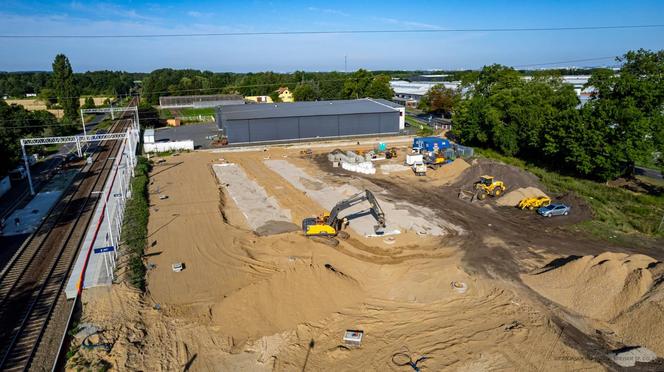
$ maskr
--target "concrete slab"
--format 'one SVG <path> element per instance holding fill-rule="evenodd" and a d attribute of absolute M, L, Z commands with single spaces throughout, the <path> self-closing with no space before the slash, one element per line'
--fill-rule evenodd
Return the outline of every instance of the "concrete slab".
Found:
<path fill-rule="evenodd" d="M 2 229 L 2 235 L 9 236 L 24 234 L 29 234 L 35 231 L 50 211 L 57 203 L 65 190 L 71 183 L 78 172 L 77 170 L 68 170 L 57 175 L 38 193 L 28 203 L 25 207 L 16 210 L 8 216 Z"/>
<path fill-rule="evenodd" d="M 129 184 L 131 180 L 131 170 L 126 146 L 121 156 L 114 164 L 103 190 L 80 249 L 65 291 L 68 299 L 75 298 L 78 292 L 78 288 L 82 273 L 84 272 L 83 289 L 99 286 L 111 285 L 114 277 L 115 259 L 117 258 L 119 241 L 121 235 L 122 223 L 126 201 L 130 196 Z M 94 249 L 113 246 L 114 252 L 94 253 Z M 131 143 L 135 146 L 136 140 Z"/>
<path fill-rule="evenodd" d="M 261 186 L 249 178 L 241 167 L 235 164 L 214 164 L 213 168 L 220 184 L 224 185 L 229 194 L 243 214 L 249 226 L 259 235 L 269 235 L 298 230 L 298 226 L 292 223 L 290 210 L 282 208 L 274 197 L 269 196 Z"/>
<path fill-rule="evenodd" d="M 643 363 L 647 363 L 657 359 L 657 355 L 652 351 L 644 347 L 627 347 L 622 349 L 614 351 L 608 354 L 609 358 L 619 365 L 623 367 L 634 367 L 637 362 Z"/>
<path fill-rule="evenodd" d="M 220 133 L 215 123 L 202 123 L 200 124 L 191 124 L 178 127 L 174 127 L 158 128 L 155 132 L 155 142 L 161 142 L 174 141 L 193 140 L 195 149 L 207 149 L 211 148 L 211 143 L 210 136 L 218 136 Z"/>
<path fill-rule="evenodd" d="M 388 201 L 379 195 L 375 195 L 386 216 L 386 231 L 403 230 L 411 230 L 421 234 L 439 236 L 447 235 L 449 230 L 453 230 L 460 234 L 465 233 L 461 228 L 437 217 L 434 211 L 428 208 L 404 202 L 396 203 Z M 310 175 L 300 168 L 285 160 L 265 160 L 264 162 L 267 166 L 292 184 L 296 188 L 307 193 L 312 199 L 320 203 L 322 207 L 328 210 L 332 209 L 336 203 L 362 191 L 356 187 L 346 184 L 339 186 L 331 186 Z M 355 217 L 349 226 L 357 233 L 368 237 L 375 236 L 374 226 L 376 222 L 371 215 Z M 351 216 L 369 207 L 365 202 L 343 211 L 342 216 Z"/>

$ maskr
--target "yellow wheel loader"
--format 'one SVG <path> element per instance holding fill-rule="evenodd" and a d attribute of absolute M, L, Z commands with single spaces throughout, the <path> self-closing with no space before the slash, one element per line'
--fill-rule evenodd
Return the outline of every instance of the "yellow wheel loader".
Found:
<path fill-rule="evenodd" d="M 547 206 L 551 203 L 551 199 L 546 196 L 541 196 L 537 197 L 526 198 L 520 201 L 517 207 L 523 210 L 526 209 L 533 210 L 542 207 Z"/>
<path fill-rule="evenodd" d="M 317 217 L 305 218 L 302 223 L 302 228 L 305 235 L 312 237 L 316 236 L 331 237 L 337 236 L 349 223 L 351 219 L 370 214 L 375 218 L 378 223 L 374 228 L 376 234 L 381 234 L 385 226 L 385 216 L 375 197 L 369 190 L 365 191 L 352 196 L 349 198 L 341 201 L 335 205 L 329 213 L 324 213 Z M 338 215 L 344 210 L 354 206 L 367 200 L 371 207 L 364 211 L 356 212 L 342 218 Z"/>
<path fill-rule="evenodd" d="M 484 200 L 488 196 L 498 197 L 503 194 L 506 189 L 506 187 L 502 181 L 494 180 L 493 176 L 485 175 L 481 176 L 479 181 L 475 182 L 474 186 L 476 193 L 476 198 L 480 200 Z"/>

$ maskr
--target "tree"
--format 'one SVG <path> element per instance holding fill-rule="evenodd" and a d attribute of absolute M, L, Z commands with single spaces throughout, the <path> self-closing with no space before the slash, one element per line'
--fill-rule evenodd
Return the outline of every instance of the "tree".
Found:
<path fill-rule="evenodd" d="M 83 107 L 85 109 L 91 109 L 96 107 L 94 101 L 93 97 L 87 96 L 89 97 L 86 97 Z"/>
<path fill-rule="evenodd" d="M 373 98 L 380 98 L 390 100 L 394 97 L 394 92 L 390 85 L 390 76 L 382 74 L 382 75 L 375 76 L 367 88 L 365 96 Z"/>
<path fill-rule="evenodd" d="M 293 97 L 295 101 L 315 101 L 320 99 L 320 90 L 317 83 L 313 81 L 308 81 L 303 83 L 299 83 L 293 91 Z"/>
<path fill-rule="evenodd" d="M 589 178 L 604 180 L 615 178 L 632 169 L 635 164 L 653 164 L 661 161 L 664 145 L 664 51 L 656 52 L 640 50 L 628 52 L 617 60 L 624 63 L 618 74 L 609 69 L 596 69 L 587 84 L 594 88 L 592 98 L 581 108 L 572 86 L 562 83 L 559 72 L 536 73 L 529 82 L 513 69 L 497 65 L 485 66 L 469 86 L 469 93 L 453 110 L 453 134 L 463 142 L 493 148 L 507 155 L 514 155 Z"/>
<path fill-rule="evenodd" d="M 420 108 L 429 113 L 433 113 L 442 115 L 449 118 L 455 105 L 459 100 L 459 95 L 455 90 L 447 88 L 441 84 L 436 84 L 421 98 L 419 106 Z"/>
<path fill-rule="evenodd" d="M 343 97 L 353 99 L 363 98 L 367 96 L 367 89 L 371 83 L 373 79 L 371 73 L 363 69 L 359 69 L 348 78 L 344 81 L 343 90 Z"/>
<path fill-rule="evenodd" d="M 78 118 L 79 98 L 79 92 L 76 85 L 71 65 L 67 57 L 63 54 L 58 54 L 55 59 L 52 66 L 53 70 L 53 74 L 51 79 L 59 104 L 64 111 L 64 115 L 63 120 L 67 122 L 72 122 Z"/>

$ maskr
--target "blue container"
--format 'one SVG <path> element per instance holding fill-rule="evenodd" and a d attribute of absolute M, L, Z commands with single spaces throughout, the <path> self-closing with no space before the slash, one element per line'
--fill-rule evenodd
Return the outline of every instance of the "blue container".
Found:
<path fill-rule="evenodd" d="M 414 148 L 418 147 L 430 152 L 435 151 L 441 151 L 445 149 L 450 148 L 450 144 L 449 140 L 438 137 L 415 137 L 413 143 Z"/>

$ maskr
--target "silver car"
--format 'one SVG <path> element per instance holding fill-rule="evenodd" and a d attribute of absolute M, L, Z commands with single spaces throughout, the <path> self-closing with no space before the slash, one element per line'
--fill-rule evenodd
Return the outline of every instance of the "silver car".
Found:
<path fill-rule="evenodd" d="M 565 216 L 569 214 L 571 207 L 561 203 L 556 203 L 543 207 L 539 208 L 536 212 L 545 217 L 549 217 L 556 216 L 565 215 Z"/>

